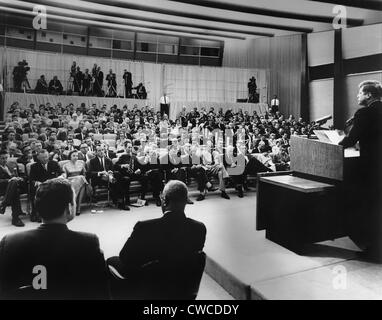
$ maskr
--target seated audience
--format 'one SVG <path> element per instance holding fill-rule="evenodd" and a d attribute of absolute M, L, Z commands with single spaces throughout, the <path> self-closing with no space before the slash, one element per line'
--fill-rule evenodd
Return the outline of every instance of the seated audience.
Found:
<path fill-rule="evenodd" d="M 118 203 L 118 193 L 117 188 L 118 184 L 114 176 L 113 168 L 113 164 L 110 159 L 105 157 L 103 147 L 99 145 L 96 148 L 96 156 L 90 160 L 89 165 L 89 175 L 91 183 L 93 190 L 98 186 L 103 186 L 109 188 L 111 198 L 114 204 L 118 205 L 119 208 L 123 209 L 123 203 Z"/>
<path fill-rule="evenodd" d="M 12 225 L 23 228 L 24 224 L 19 217 L 21 215 L 26 215 L 22 210 L 20 200 L 20 194 L 22 190 L 25 190 L 25 181 L 23 177 L 21 177 L 16 163 L 11 162 L 7 163 L 8 157 L 8 153 L 5 151 L 0 151 L 0 195 L 4 196 L 4 198 L 0 205 L 0 214 L 4 214 L 7 206 L 10 205 L 12 209 Z"/>
<path fill-rule="evenodd" d="M 31 165 L 29 178 L 30 182 L 30 194 L 32 199 L 34 199 L 35 193 L 39 185 L 44 182 L 48 180 L 60 176 L 60 169 L 57 161 L 49 160 L 49 153 L 44 148 L 38 152 L 37 157 L 37 161 Z M 31 222 L 41 222 L 41 218 L 39 216 L 37 212 L 33 200 L 32 203 L 32 210 L 30 218 Z"/>
<path fill-rule="evenodd" d="M 76 215 L 80 215 L 81 208 L 81 204 L 85 195 L 87 190 L 89 190 L 89 185 L 86 179 L 86 170 L 84 161 L 78 160 L 78 156 L 79 152 L 76 150 L 70 152 L 68 156 L 69 162 L 65 163 L 62 169 L 64 177 L 70 182 L 75 193 L 76 205 L 77 208 Z"/>

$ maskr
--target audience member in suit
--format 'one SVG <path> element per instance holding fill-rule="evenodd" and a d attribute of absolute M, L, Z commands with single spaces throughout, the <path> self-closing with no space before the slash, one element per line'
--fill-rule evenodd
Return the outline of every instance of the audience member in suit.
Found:
<path fill-rule="evenodd" d="M 79 160 L 83 160 L 86 163 L 88 160 L 87 154 L 88 152 L 88 147 L 86 143 L 82 143 L 80 146 L 80 152 L 78 154 L 78 158 Z"/>
<path fill-rule="evenodd" d="M 40 94 L 48 94 L 48 85 L 45 79 L 45 76 L 43 75 L 41 75 L 37 82 L 34 92 Z"/>
<path fill-rule="evenodd" d="M 58 80 L 57 76 L 54 76 L 52 80 L 49 83 L 49 93 L 51 94 L 55 94 L 59 95 L 62 94 L 63 88 L 62 84 L 61 84 L 60 80 Z"/>
<path fill-rule="evenodd" d="M 32 163 L 33 161 L 32 151 L 30 146 L 28 145 L 22 149 L 22 156 L 20 156 L 17 160 L 17 162 L 25 165 L 25 167 L 28 163 Z"/>
<path fill-rule="evenodd" d="M 90 137 L 89 137 L 85 139 L 85 143 L 86 143 L 88 147 L 88 151 L 96 152 L 94 151 L 96 151 L 96 147 L 94 143 Z"/>
<path fill-rule="evenodd" d="M 69 182 L 61 178 L 57 178 L 46 181 L 39 186 L 36 195 L 36 207 L 43 220 L 43 224 L 36 229 L 5 236 L 0 243 L 0 299 L 57 299 L 61 300 L 72 299 L 109 299 L 109 294 L 104 257 L 99 245 L 99 241 L 96 235 L 88 233 L 72 231 L 67 227 L 67 223 L 74 218 L 75 206 L 74 193 Z M 43 287 L 45 283 L 47 287 L 37 291 L 34 271 L 36 266 L 43 266 L 45 272 L 40 273 L 41 279 L 45 275 L 47 279 L 38 282 Z"/>
<path fill-rule="evenodd" d="M 125 153 L 121 155 L 115 165 L 115 168 L 118 172 L 120 177 L 129 177 L 128 181 L 138 181 L 141 185 L 141 194 L 140 198 L 144 201 L 146 196 L 149 180 L 151 185 L 154 199 L 158 202 L 159 196 L 163 186 L 162 182 L 163 178 L 162 172 L 150 164 L 144 159 L 138 159 L 136 155 L 133 152 L 133 148 L 130 142 L 127 142 L 125 146 Z M 127 204 L 131 203 L 130 202 L 128 190 L 125 194 Z M 128 183 L 123 189 L 128 188 Z M 146 200 L 146 206 L 148 203 Z"/>
<path fill-rule="evenodd" d="M 0 195 L 4 195 L 4 199 L 0 205 L 0 214 L 4 214 L 7 206 L 11 204 L 12 212 L 12 225 L 23 228 L 24 224 L 18 216 L 26 214 L 22 212 L 20 201 L 20 194 L 21 190 L 25 187 L 25 182 L 23 178 L 19 176 L 17 165 L 12 167 L 11 163 L 7 163 L 8 157 L 8 153 L 5 151 L 0 151 Z"/>
<path fill-rule="evenodd" d="M 139 277 L 142 267 L 155 261 L 163 262 L 180 261 L 195 253 L 203 250 L 206 236 L 206 228 L 204 224 L 195 220 L 186 217 L 184 210 L 188 199 L 188 191 L 186 186 L 183 182 L 176 180 L 172 180 L 167 183 L 163 190 L 162 203 L 162 207 L 163 217 L 155 219 L 138 222 L 129 238 L 124 245 L 118 257 L 112 257 L 108 259 L 108 263 L 113 266 L 122 274 L 128 278 L 132 282 L 138 282 L 143 279 Z"/>
<path fill-rule="evenodd" d="M 351 237 L 360 248 L 365 249 L 364 253 L 365 257 L 382 262 L 382 164 L 382 104 L 381 100 L 382 96 L 382 86 L 380 82 L 376 81 L 365 81 L 359 84 L 358 103 L 362 108 L 358 109 L 351 120 L 346 123 L 351 126 L 347 136 L 339 143 L 345 148 L 353 146 L 358 142 L 360 147 L 360 165 L 357 174 L 358 179 L 356 189 L 353 196 L 349 195 L 348 199 L 358 198 L 358 205 L 353 201 L 349 201 L 349 208 L 348 212 L 354 212 L 349 222 L 349 230 Z M 357 206 L 356 210 L 352 210 L 356 204 Z"/>
<path fill-rule="evenodd" d="M 49 154 L 46 149 L 42 149 L 37 156 L 37 162 L 31 165 L 30 176 L 30 191 L 32 199 L 34 199 L 35 192 L 40 184 L 48 180 L 60 176 L 61 172 L 58 162 L 53 160 L 49 160 Z M 30 218 L 32 222 L 41 222 L 41 218 L 37 215 L 36 209 L 34 205 L 34 201 L 32 201 L 32 210 Z"/>
<path fill-rule="evenodd" d="M 118 203 L 117 194 L 118 196 L 117 189 L 116 191 L 117 185 L 116 180 L 114 177 L 113 169 L 113 165 L 112 161 L 108 158 L 106 158 L 102 146 L 98 145 L 96 148 L 96 154 L 95 158 L 91 159 L 89 163 L 89 176 L 91 180 L 91 186 L 93 187 L 93 191 L 96 186 L 110 186 L 110 195 L 112 200 L 114 204 L 118 204 L 118 208 L 123 208 L 123 203 Z"/>

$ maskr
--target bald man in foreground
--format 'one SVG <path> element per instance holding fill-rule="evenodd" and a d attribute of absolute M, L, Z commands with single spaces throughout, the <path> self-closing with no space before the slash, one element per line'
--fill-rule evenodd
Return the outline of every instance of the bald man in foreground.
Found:
<path fill-rule="evenodd" d="M 108 264 L 114 267 L 128 279 L 132 279 L 136 283 L 143 267 L 155 262 L 163 262 L 170 265 L 186 259 L 194 254 L 203 250 L 206 236 L 206 228 L 204 224 L 190 218 L 187 218 L 184 212 L 188 197 L 188 191 L 186 186 L 183 182 L 176 180 L 170 180 L 163 189 L 163 194 L 161 198 L 163 217 L 155 219 L 137 222 L 131 235 L 120 252 L 119 257 L 113 257 L 108 259 Z"/>

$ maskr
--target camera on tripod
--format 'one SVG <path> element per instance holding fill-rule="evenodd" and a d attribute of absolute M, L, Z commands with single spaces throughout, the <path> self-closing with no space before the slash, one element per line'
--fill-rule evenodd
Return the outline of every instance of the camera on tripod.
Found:
<path fill-rule="evenodd" d="M 13 72 L 14 86 L 14 90 L 19 92 L 23 90 L 21 88 L 30 89 L 30 85 L 28 80 L 27 78 L 27 74 L 30 70 L 30 66 L 29 68 L 28 63 L 26 60 L 21 60 L 23 61 L 19 61 L 17 66 L 15 67 L 14 68 Z"/>

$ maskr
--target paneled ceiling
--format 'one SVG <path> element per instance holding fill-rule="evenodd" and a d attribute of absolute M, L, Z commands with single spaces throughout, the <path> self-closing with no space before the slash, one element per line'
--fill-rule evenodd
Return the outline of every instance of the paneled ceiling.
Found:
<path fill-rule="evenodd" d="M 295 33 L 324 31 L 333 29 L 333 19 L 339 11 L 346 15 L 346 25 L 349 27 L 382 22 L 382 0 L 327 0 L 323 1 L 313 0 L 189 0 L 93 0 L 86 1 L 76 0 L 37 0 L 29 1 L 7 0 L 0 0 L 0 15 L 34 16 L 33 7 L 38 4 L 46 6 L 48 22 L 53 21 L 115 29 L 180 36 L 222 40 L 229 39 L 240 39 L 277 36 Z"/>

